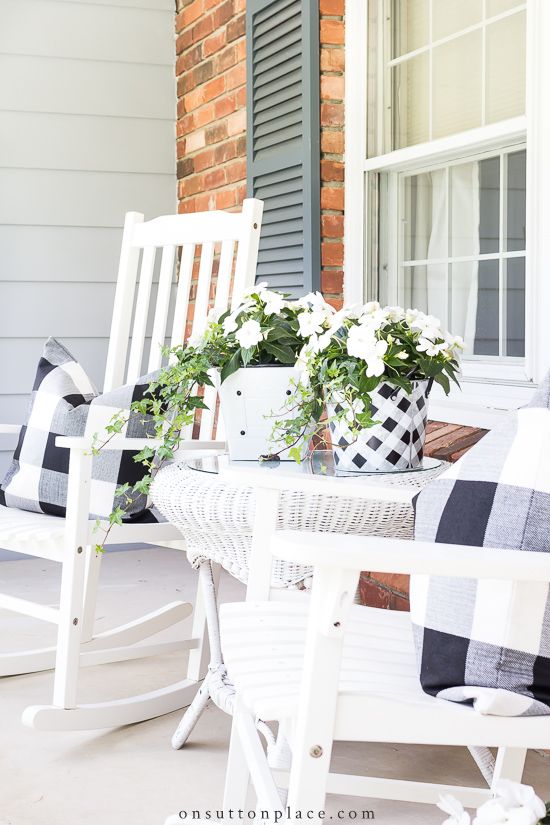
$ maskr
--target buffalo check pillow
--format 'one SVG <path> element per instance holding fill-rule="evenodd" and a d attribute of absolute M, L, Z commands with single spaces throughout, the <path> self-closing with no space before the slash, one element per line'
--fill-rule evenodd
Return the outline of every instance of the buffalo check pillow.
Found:
<path fill-rule="evenodd" d="M 128 411 L 129 419 L 121 434 L 130 437 L 147 437 L 153 435 L 152 421 L 139 414 L 129 412 L 132 402 L 143 398 L 151 376 L 102 395 L 98 394 L 83 368 L 60 342 L 51 337 L 46 343 L 38 367 L 32 393 L 27 423 L 22 429 L 12 463 L 1 485 L 1 505 L 59 516 L 65 516 L 69 465 L 69 450 L 55 445 L 56 436 L 92 436 L 97 433 L 101 439 L 106 426 L 118 410 Z M 107 517 L 116 504 L 123 504 L 115 496 L 116 487 L 126 482 L 132 485 L 146 474 L 145 467 L 133 460 L 138 451 L 103 451 L 93 458 L 90 509 L 91 517 Z M 124 504 L 128 520 L 158 520 L 148 509 L 146 496 L 136 496 L 130 505 Z"/>
<path fill-rule="evenodd" d="M 411 615 L 422 689 L 427 693 L 445 699 L 472 704 L 478 712 L 496 715 L 546 715 L 550 713 L 550 596 L 548 583 L 413 576 L 411 580 Z M 498 548 L 513 549 L 519 552 L 550 552 L 550 383 L 547 379 L 532 405 L 513 414 L 501 425 L 492 431 L 445 473 L 425 488 L 416 499 L 415 538 L 419 540 L 485 547 L 494 555 L 495 571 L 498 567 Z"/>

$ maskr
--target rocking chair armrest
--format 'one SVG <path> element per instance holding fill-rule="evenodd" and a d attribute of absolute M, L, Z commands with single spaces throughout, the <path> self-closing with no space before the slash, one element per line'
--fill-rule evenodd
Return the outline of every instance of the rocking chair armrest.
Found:
<path fill-rule="evenodd" d="M 114 437 L 108 442 L 101 446 L 101 450 L 141 450 L 146 447 L 158 448 L 162 443 L 159 439 Z M 82 436 L 78 437 L 66 436 L 57 436 L 55 442 L 56 446 L 58 447 L 87 452 L 94 448 L 94 440 L 92 436 Z"/>
<path fill-rule="evenodd" d="M 102 450 L 141 450 L 148 446 L 156 450 L 162 443 L 161 439 L 147 438 L 135 438 L 120 436 L 115 436 L 101 447 Z M 94 444 L 93 437 L 89 436 L 74 437 L 68 436 L 57 436 L 55 443 L 58 447 L 83 451 L 92 451 Z M 181 442 L 178 449 L 185 452 L 206 451 L 218 451 L 226 449 L 226 442 L 209 440 L 202 441 L 189 439 Z"/>
<path fill-rule="evenodd" d="M 277 531 L 271 541 L 271 552 L 276 558 L 320 568 L 352 571 L 375 570 L 388 573 L 417 574 L 466 578 L 550 582 L 550 555 L 546 553 L 525 552 L 514 550 L 405 540 L 401 539 L 324 533 L 307 533 L 296 531 Z"/>
<path fill-rule="evenodd" d="M 19 435 L 22 425 L 18 424 L 0 424 L 0 435 Z"/>

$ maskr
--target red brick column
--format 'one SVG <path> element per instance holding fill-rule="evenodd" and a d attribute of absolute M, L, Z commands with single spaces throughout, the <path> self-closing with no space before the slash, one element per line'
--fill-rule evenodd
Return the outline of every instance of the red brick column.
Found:
<path fill-rule="evenodd" d="M 245 0 L 177 0 L 176 31 L 176 64 L 178 101 L 177 116 L 178 199 L 180 212 L 192 212 L 210 209 L 225 209 L 238 206 L 246 195 L 246 123 Z"/>
<path fill-rule="evenodd" d="M 324 295 L 333 305 L 340 306 L 342 301 L 343 277 L 344 173 L 344 76 L 345 62 L 344 39 L 344 0 L 320 0 L 320 38 L 321 156 L 321 234 L 322 238 L 321 259 L 322 263 L 321 288 Z"/>

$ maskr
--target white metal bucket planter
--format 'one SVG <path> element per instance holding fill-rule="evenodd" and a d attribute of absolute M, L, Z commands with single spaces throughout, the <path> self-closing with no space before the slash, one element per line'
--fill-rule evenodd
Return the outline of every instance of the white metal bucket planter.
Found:
<path fill-rule="evenodd" d="M 370 395 L 372 414 L 377 423 L 355 435 L 351 431 L 345 419 L 329 422 L 335 463 L 339 470 L 358 472 L 387 472 L 417 468 L 422 462 L 427 420 L 427 402 L 431 381 L 416 381 L 410 394 L 385 382 L 380 384 Z M 326 405 L 330 417 L 343 409 L 343 404 L 333 402 Z"/>
<path fill-rule="evenodd" d="M 230 456 L 234 460 L 256 460 L 261 456 L 273 452 L 273 445 L 268 444 L 273 427 L 274 415 L 279 415 L 295 391 L 292 381 L 297 382 L 300 373 L 293 367 L 277 366 L 250 366 L 238 370 L 227 378 L 221 385 L 219 390 L 221 409 Z M 281 460 L 288 460 L 288 450 L 280 454 Z M 287 411 L 284 417 L 290 417 Z"/>

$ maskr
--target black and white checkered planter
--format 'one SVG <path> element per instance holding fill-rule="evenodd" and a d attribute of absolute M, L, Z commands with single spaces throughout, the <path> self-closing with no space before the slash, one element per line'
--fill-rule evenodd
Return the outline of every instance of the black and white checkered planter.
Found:
<path fill-rule="evenodd" d="M 408 395 L 404 390 L 382 382 L 370 396 L 373 417 L 378 423 L 354 436 L 350 431 L 345 419 L 330 422 L 330 426 L 335 464 L 341 471 L 386 472 L 416 468 L 422 463 L 427 421 L 427 399 L 430 381 L 414 382 L 412 393 Z M 341 410 L 343 406 L 328 403 L 327 408 L 330 417 Z"/>

